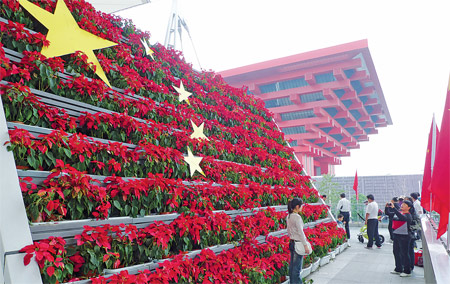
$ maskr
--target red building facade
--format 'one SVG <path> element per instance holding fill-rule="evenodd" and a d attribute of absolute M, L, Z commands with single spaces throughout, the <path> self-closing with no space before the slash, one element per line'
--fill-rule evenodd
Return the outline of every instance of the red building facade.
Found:
<path fill-rule="evenodd" d="M 378 133 L 377 128 L 391 126 L 392 122 L 368 47 L 367 39 L 268 61 L 219 72 L 229 84 L 236 87 L 248 86 L 250 92 L 264 101 L 268 109 L 274 114 L 275 120 L 284 133 L 290 144 L 309 175 L 334 174 L 334 166 L 341 164 L 341 157 L 350 155 L 350 149 L 360 148 L 359 142 L 369 140 L 369 135 Z"/>

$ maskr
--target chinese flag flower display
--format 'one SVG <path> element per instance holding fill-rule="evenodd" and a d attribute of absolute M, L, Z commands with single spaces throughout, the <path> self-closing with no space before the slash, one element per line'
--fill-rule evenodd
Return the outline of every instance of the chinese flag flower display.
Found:
<path fill-rule="evenodd" d="M 248 94 L 246 88 L 233 88 L 213 72 L 197 72 L 185 61 L 181 52 L 157 44 L 149 45 L 150 34 L 139 30 L 130 21 L 96 11 L 86 0 L 31 1 L 4 0 L 0 12 L 0 29 L 2 36 L 0 47 L 0 93 L 6 119 L 9 123 L 9 140 L 4 146 L 14 154 L 25 212 L 32 226 L 61 228 L 69 224 L 86 224 L 70 236 L 55 229 L 55 236 L 40 239 L 22 248 L 25 266 L 36 260 L 44 283 L 59 283 L 89 279 L 94 283 L 278 283 L 288 272 L 289 258 L 288 237 L 282 236 L 286 229 L 287 203 L 294 197 L 300 197 L 307 203 L 301 215 L 305 223 L 311 223 L 307 235 L 314 247 L 313 257 L 321 257 L 345 241 L 345 233 L 332 222 L 327 224 L 328 207 L 318 203 L 319 197 L 294 155 L 262 101 Z M 143 270 L 132 274 L 128 267 L 159 262 L 153 270 Z M 42 178 L 31 178 L 23 169 L 38 171 Z M 110 277 L 103 277 L 106 270 L 120 269 Z"/>

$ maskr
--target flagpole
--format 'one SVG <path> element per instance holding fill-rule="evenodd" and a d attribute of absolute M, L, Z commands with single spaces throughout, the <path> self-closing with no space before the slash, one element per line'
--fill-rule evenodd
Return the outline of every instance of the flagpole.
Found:
<path fill-rule="evenodd" d="M 359 211 L 359 202 L 358 197 L 356 192 L 356 198 L 357 204 L 356 211 L 357 215 L 359 213 L 358 209 Z"/>
<path fill-rule="evenodd" d="M 448 223 L 447 232 L 447 252 L 450 252 L 450 209 L 448 213 L 449 217 L 449 218 L 447 222 Z M 448 107 L 448 99 L 450 88 L 450 76 L 449 79 L 447 90 L 446 107 Z M 442 119 L 444 123 L 445 115 L 445 108 L 444 110 L 444 114 Z M 430 169 L 433 170 L 433 167 Z M 449 195 L 450 193 L 450 192 L 448 193 Z M 442 129 L 442 124 L 441 127 Z"/>
<path fill-rule="evenodd" d="M 434 166 L 436 150 L 437 141 L 436 128 L 435 114 L 433 112 L 432 131 L 432 138 L 431 157 L 431 163 L 430 168 L 431 174 L 432 176 Z M 431 217 L 432 207 L 432 193 L 430 190 L 430 215 Z"/>
<path fill-rule="evenodd" d="M 450 252 L 450 211 L 448 212 L 447 227 L 447 252 Z M 447 88 L 447 97 L 445 100 L 446 107 L 448 107 L 448 93 L 450 90 L 450 76 L 449 76 Z M 442 118 L 442 122 L 444 122 L 445 116 L 445 110 L 444 108 L 444 113 Z M 433 172 L 433 168 L 434 162 L 431 167 L 431 172 Z M 433 114 L 433 122 L 434 120 L 434 112 Z M 450 192 L 448 193 L 449 195 L 450 193 Z M 442 128 L 442 125 L 441 126 Z"/>
<path fill-rule="evenodd" d="M 450 252 L 450 221 L 448 221 L 447 236 L 447 252 Z M 449 215 L 449 219 L 447 220 L 450 220 L 450 212 Z"/>

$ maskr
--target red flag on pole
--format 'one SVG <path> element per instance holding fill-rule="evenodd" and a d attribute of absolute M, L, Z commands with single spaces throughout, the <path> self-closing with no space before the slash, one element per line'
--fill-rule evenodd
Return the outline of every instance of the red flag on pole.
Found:
<path fill-rule="evenodd" d="M 437 211 L 440 215 L 440 219 L 437 237 L 438 238 L 446 232 L 449 219 L 450 205 L 450 185 L 449 181 L 450 177 L 450 169 L 449 165 L 450 155 L 450 91 L 448 88 L 447 93 L 446 102 L 439 135 L 437 146 L 435 163 L 434 164 L 431 182 L 431 191 L 436 201 L 435 211 Z"/>
<path fill-rule="evenodd" d="M 438 139 L 439 131 L 435 121 L 434 116 L 433 118 L 429 134 L 428 144 L 427 149 L 424 170 L 422 185 L 421 202 L 421 206 L 427 210 L 430 211 L 434 210 L 435 205 L 434 202 L 434 197 L 432 201 L 430 197 L 431 192 L 430 190 L 430 186 L 432 174 L 432 168 L 434 164 L 435 154 L 437 141 Z"/>
<path fill-rule="evenodd" d="M 355 176 L 353 188 L 355 191 L 356 196 L 356 200 L 358 200 L 358 181 L 357 172 L 356 170 Z"/>

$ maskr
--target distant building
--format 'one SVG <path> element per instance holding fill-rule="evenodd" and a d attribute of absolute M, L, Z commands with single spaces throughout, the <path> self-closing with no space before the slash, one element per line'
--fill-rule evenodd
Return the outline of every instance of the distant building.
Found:
<path fill-rule="evenodd" d="M 358 193 L 364 195 L 373 194 L 377 203 L 384 208 L 384 204 L 392 199 L 392 197 L 401 195 L 408 196 L 413 192 L 421 192 L 423 174 L 418 174 L 416 175 L 399 175 L 377 176 L 358 176 Z M 350 177 L 334 177 L 331 181 L 339 183 L 342 190 L 341 192 L 346 193 L 348 200 L 355 196 L 355 191 L 353 190 L 354 176 Z M 320 176 L 312 177 L 316 185 L 323 178 Z M 365 197 L 361 202 L 361 203 L 367 199 Z"/>
<path fill-rule="evenodd" d="M 248 86 L 250 92 L 264 101 L 268 109 L 274 113 L 275 120 L 284 133 L 287 139 L 293 139 L 290 144 L 309 175 L 334 174 L 334 165 L 341 165 L 341 156 L 350 156 L 350 149 L 360 148 L 359 142 L 369 140 L 368 135 L 379 133 L 376 128 L 390 126 L 392 122 L 389 112 L 368 47 L 367 39 L 290 56 L 219 72 L 230 85 L 237 87 Z"/>
<path fill-rule="evenodd" d="M 105 13 L 113 13 L 130 8 L 151 2 L 151 0 L 106 0 L 108 1 L 102 0 L 87 0 L 87 2 L 91 3 L 97 11 L 98 10 L 99 10 Z"/>

